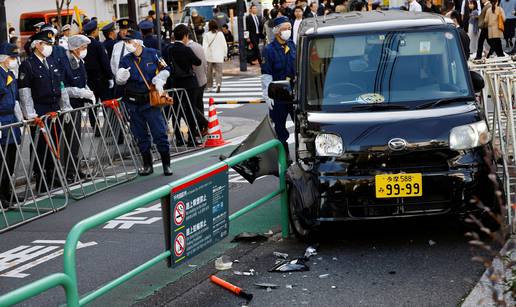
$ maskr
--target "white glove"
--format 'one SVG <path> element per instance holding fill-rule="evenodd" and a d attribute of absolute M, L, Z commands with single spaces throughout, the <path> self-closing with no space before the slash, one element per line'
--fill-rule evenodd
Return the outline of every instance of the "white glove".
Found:
<path fill-rule="evenodd" d="M 163 94 L 164 90 L 164 86 L 166 82 L 157 76 L 152 79 L 152 83 L 153 83 L 160 94 L 161 95 Z"/>
<path fill-rule="evenodd" d="M 264 99 L 266 100 L 266 103 L 269 109 L 269 110 L 273 110 L 274 106 L 274 100 L 269 98 Z"/>
<path fill-rule="evenodd" d="M 19 88 L 19 93 L 21 104 L 21 108 L 24 115 L 26 119 L 30 120 L 35 118 L 39 116 L 38 115 L 35 110 L 34 106 L 34 102 L 31 93 L 31 89 L 29 88 L 21 88 L 20 90 Z"/>
<path fill-rule="evenodd" d="M 81 98 L 91 100 L 94 105 L 96 102 L 96 98 L 93 92 L 93 91 L 90 90 L 85 88 L 86 89 L 82 89 L 81 94 Z"/>
<path fill-rule="evenodd" d="M 114 86 L 114 81 L 115 80 L 111 79 L 107 82 L 109 82 L 109 87 L 111 90 Z"/>
<path fill-rule="evenodd" d="M 163 80 L 165 83 L 170 75 L 170 72 L 166 70 L 164 70 L 160 72 L 153 78 L 153 80 L 157 78 Z M 153 82 L 154 84 L 154 81 Z"/>
<path fill-rule="evenodd" d="M 116 83 L 119 85 L 125 85 L 127 81 L 130 77 L 130 68 L 126 69 L 127 68 L 119 68 L 116 74 Z"/>
<path fill-rule="evenodd" d="M 14 112 L 15 116 L 19 122 L 23 121 L 23 114 L 18 100 L 17 102 L 16 100 L 14 108 Z"/>

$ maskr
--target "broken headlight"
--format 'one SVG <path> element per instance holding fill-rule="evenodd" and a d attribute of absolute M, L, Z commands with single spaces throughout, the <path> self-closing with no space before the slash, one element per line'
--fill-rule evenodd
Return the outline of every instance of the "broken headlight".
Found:
<path fill-rule="evenodd" d="M 449 143 L 450 149 L 457 150 L 462 150 L 469 149 L 483 145 L 487 144 L 491 139 L 491 135 L 488 129 L 487 125 L 485 121 L 481 121 L 466 125 L 454 127 L 450 132 Z"/>
<path fill-rule="evenodd" d="M 318 135 L 315 139 L 315 144 L 316 152 L 318 156 L 338 156 L 342 155 L 343 151 L 343 143 L 341 137 L 337 135 L 333 134 L 327 134 L 323 133 Z"/>

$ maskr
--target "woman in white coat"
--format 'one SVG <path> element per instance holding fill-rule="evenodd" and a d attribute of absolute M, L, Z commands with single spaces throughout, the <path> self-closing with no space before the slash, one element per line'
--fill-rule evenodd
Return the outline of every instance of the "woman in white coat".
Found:
<path fill-rule="evenodd" d="M 203 36 L 203 47 L 205 52 L 206 58 L 208 64 L 207 83 L 206 89 L 210 90 L 213 86 L 213 74 L 215 71 L 216 91 L 219 94 L 222 81 L 222 67 L 224 60 L 227 55 L 227 44 L 223 33 L 219 31 L 217 22 L 215 20 L 211 20 L 208 25 L 208 30 Z"/>

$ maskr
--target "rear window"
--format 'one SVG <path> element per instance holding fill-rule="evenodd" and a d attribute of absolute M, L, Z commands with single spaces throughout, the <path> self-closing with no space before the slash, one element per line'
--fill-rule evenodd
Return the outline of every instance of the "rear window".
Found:
<path fill-rule="evenodd" d="M 190 21 L 191 12 L 193 9 L 197 10 L 198 14 L 201 16 L 207 21 L 211 20 L 213 17 L 213 6 L 197 6 L 193 7 L 186 7 L 184 11 L 181 19 L 181 23 L 189 23 Z"/>
<path fill-rule="evenodd" d="M 38 17 L 34 18 L 20 19 L 20 32 L 33 32 L 34 30 L 34 25 L 41 22 L 45 22 L 45 19 L 42 17 Z"/>

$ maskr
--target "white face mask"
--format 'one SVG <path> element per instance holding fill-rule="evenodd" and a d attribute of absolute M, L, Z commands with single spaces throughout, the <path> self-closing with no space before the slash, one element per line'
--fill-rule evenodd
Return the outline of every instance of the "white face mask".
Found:
<path fill-rule="evenodd" d="M 83 59 L 86 57 L 87 53 L 87 49 L 82 50 L 79 54 L 79 56 L 82 60 Z"/>
<path fill-rule="evenodd" d="M 285 30 L 280 33 L 280 35 L 281 39 L 285 41 L 289 39 L 291 36 L 291 30 Z"/>
<path fill-rule="evenodd" d="M 52 53 L 53 50 L 51 46 L 47 45 L 44 45 L 43 50 L 41 52 L 44 57 L 49 57 Z"/>
<path fill-rule="evenodd" d="M 134 45 L 130 43 L 126 43 L 125 46 L 127 50 L 129 53 L 133 53 L 136 52 L 137 49 Z"/>
<path fill-rule="evenodd" d="M 18 67 L 18 63 L 17 60 L 11 60 L 8 65 L 8 69 L 10 70 L 14 70 Z"/>

